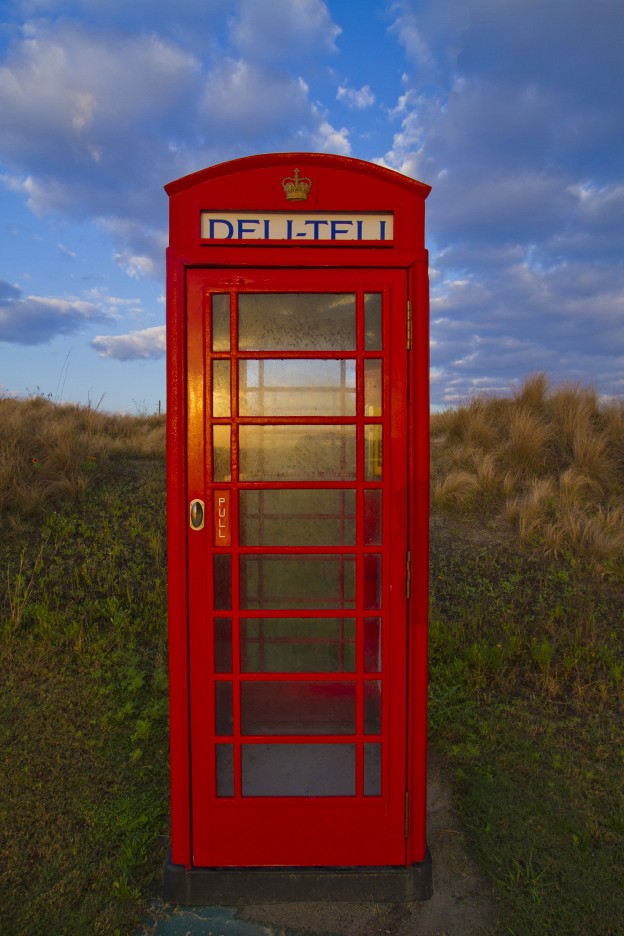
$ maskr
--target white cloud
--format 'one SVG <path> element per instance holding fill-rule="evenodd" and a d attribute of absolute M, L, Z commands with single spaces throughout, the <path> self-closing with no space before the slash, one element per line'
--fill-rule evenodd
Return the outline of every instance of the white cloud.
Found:
<path fill-rule="evenodd" d="M 79 332 L 87 323 L 108 319 L 106 313 L 98 306 L 92 303 L 76 299 L 65 299 L 30 296 L 23 297 L 20 289 L 0 281 L 0 341 L 29 346 L 44 344 L 57 336 Z"/>
<path fill-rule="evenodd" d="M 336 53 L 336 40 L 342 30 L 333 21 L 327 4 L 320 0 L 241 0 L 239 13 L 232 23 L 231 36 L 239 51 L 249 60 L 274 64 L 290 62 L 299 64 L 303 61 L 320 54 Z"/>
<path fill-rule="evenodd" d="M 375 96 L 369 85 L 364 85 L 360 90 L 346 86 L 339 86 L 337 93 L 337 100 L 342 101 L 350 107 L 357 109 L 365 109 L 374 105 L 375 101 Z"/>
<path fill-rule="evenodd" d="M 164 325 L 145 329 L 118 336 L 96 336 L 91 342 L 92 346 L 102 358 L 114 359 L 122 361 L 153 359 L 161 358 L 166 353 L 166 330 Z"/>
<path fill-rule="evenodd" d="M 135 255 L 125 251 L 123 252 L 114 254 L 113 260 L 126 272 L 129 277 L 136 279 L 140 279 L 154 274 L 156 270 L 156 265 L 151 257 L 144 255 Z"/>
<path fill-rule="evenodd" d="M 332 153 L 347 156 L 351 154 L 351 145 L 349 139 L 349 133 L 347 128 L 336 129 L 325 119 L 322 118 L 317 128 L 310 136 L 312 147 L 316 151 Z"/>

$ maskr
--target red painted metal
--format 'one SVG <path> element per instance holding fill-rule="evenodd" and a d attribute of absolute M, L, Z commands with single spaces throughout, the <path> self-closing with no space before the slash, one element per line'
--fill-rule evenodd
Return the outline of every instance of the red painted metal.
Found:
<path fill-rule="evenodd" d="M 204 866 L 303 865 L 324 866 L 401 866 L 425 859 L 429 439 L 428 301 L 427 256 L 424 246 L 424 202 L 430 187 L 380 167 L 347 158 L 315 154 L 288 153 L 251 157 L 203 170 L 165 187 L 171 200 L 168 260 L 168 504 L 172 861 L 187 868 Z M 238 649 L 243 619 L 263 623 L 263 610 L 241 607 L 239 562 L 274 553 L 324 562 L 324 557 L 352 557 L 358 572 L 354 609 L 272 609 L 270 618 L 309 617 L 324 620 L 357 618 L 359 633 L 354 671 L 338 673 L 243 673 Z M 304 744 L 308 735 L 242 735 L 240 687 L 268 687 L 281 685 L 282 699 L 327 699 L 339 692 L 355 698 L 356 723 L 352 734 L 322 735 L 323 744 L 353 744 L 356 752 L 355 796 L 241 796 L 241 745 Z M 354 360 L 357 371 L 357 411 L 354 415 L 335 417 L 240 417 L 234 401 L 231 417 L 212 417 L 212 359 L 231 359 L 231 393 L 235 402 L 238 386 L 237 360 L 294 359 Z M 348 292 L 358 295 L 358 351 L 237 352 L 237 296 L 249 292 Z M 281 548 L 240 545 L 239 491 L 328 488 L 355 491 L 360 538 L 350 546 Z M 240 426 L 354 426 L 359 453 L 356 479 L 328 482 L 240 482 L 237 439 Z M 394 235 L 391 242 L 206 241 L 201 238 L 200 215 L 204 211 L 393 213 Z M 387 309 L 383 355 L 363 352 L 362 293 L 382 292 Z M 231 294 L 232 355 L 212 353 L 209 301 L 214 292 Z M 366 425 L 383 425 L 385 463 L 392 473 L 381 480 L 365 479 L 361 462 Z M 383 417 L 367 417 L 361 399 L 365 359 L 384 359 Z M 231 482 L 213 482 L 212 426 L 232 426 Z M 380 615 L 383 620 L 382 672 L 366 673 L 363 637 L 364 619 Z M 380 490 L 384 498 L 382 543 L 374 546 L 364 541 L 364 490 Z M 383 743 L 381 795 L 364 796 L 364 743 Z M 214 581 L 213 556 L 225 558 L 231 569 L 231 607 L 213 611 Z M 217 796 L 214 743 L 232 747 L 233 795 Z M 363 712 L 365 695 L 379 679 L 383 685 L 382 717 L 375 734 L 366 733 Z M 313 183 L 308 201 L 287 203 L 281 181 L 297 169 Z M 226 735 L 215 736 L 216 698 L 231 693 L 232 723 Z M 231 628 L 232 653 L 224 673 L 213 636 L 220 627 Z M 206 503 L 205 528 L 190 530 L 188 508 L 194 498 Z M 383 570 L 383 610 L 366 610 L 374 602 L 374 573 L 379 561 Z M 406 552 L 411 552 L 410 599 L 406 599 Z M 407 350 L 408 327 L 406 304 L 411 301 L 411 351 Z"/>

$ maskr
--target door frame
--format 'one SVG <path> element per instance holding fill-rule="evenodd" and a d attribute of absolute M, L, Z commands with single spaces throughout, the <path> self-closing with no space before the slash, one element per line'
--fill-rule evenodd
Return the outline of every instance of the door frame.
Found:
<path fill-rule="evenodd" d="M 190 694 L 191 812 L 193 819 L 193 866 L 241 864 L 241 846 L 228 847 L 228 843 L 239 842 L 247 829 L 244 865 L 355 865 L 405 865 L 406 694 L 407 612 L 405 570 L 406 566 L 408 501 L 407 478 L 407 351 L 405 346 L 407 278 L 405 270 L 278 270 L 259 268 L 246 271 L 190 271 L 186 289 L 189 328 L 202 339 L 187 335 L 187 440 L 189 455 L 187 504 L 197 497 L 205 500 L 207 523 L 203 531 L 188 531 L 189 644 L 194 648 L 189 661 Z M 205 687 L 205 661 L 212 658 L 210 614 L 205 606 L 204 587 L 212 574 L 205 561 L 213 553 L 210 529 L 212 488 L 230 486 L 213 482 L 206 474 L 207 457 L 203 447 L 206 438 L 210 364 L 206 347 L 205 295 L 211 291 L 266 291 L 386 292 L 392 310 L 385 327 L 387 342 L 384 351 L 388 376 L 385 382 L 386 422 L 398 457 L 384 459 L 393 473 L 386 486 L 386 506 L 395 501 L 393 511 L 401 531 L 390 529 L 390 517 L 385 516 L 385 551 L 394 553 L 391 567 L 385 557 L 395 615 L 399 606 L 401 620 L 385 638 L 386 653 L 395 629 L 401 633 L 401 644 L 394 647 L 395 664 L 391 679 L 386 673 L 384 732 L 392 731 L 392 740 L 384 744 L 384 774 L 392 785 L 380 799 L 339 797 L 320 800 L 294 798 L 291 802 L 282 798 L 216 799 L 214 783 L 213 695 Z M 298 829 L 298 849 L 266 850 L 266 840 L 276 838 L 275 808 L 287 827 Z M 395 840 L 392 848 L 380 848 L 375 836 L 365 833 L 367 826 L 386 831 L 385 838 Z M 318 822 L 333 830 L 333 849 L 317 841 Z M 403 384 L 391 394 L 391 373 Z M 221 842 L 218 854 L 208 844 L 214 840 Z M 252 848 L 249 830 L 256 830 Z M 309 813 L 317 811 L 316 825 Z M 239 817 L 251 814 L 249 822 Z"/>

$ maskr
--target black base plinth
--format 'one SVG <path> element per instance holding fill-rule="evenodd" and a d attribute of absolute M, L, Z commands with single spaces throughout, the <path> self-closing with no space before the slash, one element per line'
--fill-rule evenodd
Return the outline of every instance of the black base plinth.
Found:
<path fill-rule="evenodd" d="M 269 903 L 321 901 L 403 903 L 431 898 L 433 892 L 431 855 L 428 850 L 424 861 L 407 867 L 341 868 L 280 867 L 262 868 L 196 868 L 188 869 L 172 863 L 168 854 L 165 864 L 164 883 L 164 896 L 167 901 L 184 906 L 238 906 Z"/>

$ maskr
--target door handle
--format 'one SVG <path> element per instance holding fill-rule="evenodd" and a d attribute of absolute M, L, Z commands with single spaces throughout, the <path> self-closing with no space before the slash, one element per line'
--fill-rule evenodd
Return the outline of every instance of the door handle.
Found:
<path fill-rule="evenodd" d="M 205 521 L 205 507 L 204 502 L 200 499 L 195 499 L 191 501 L 189 511 L 190 525 L 193 530 L 197 531 L 203 529 Z"/>

